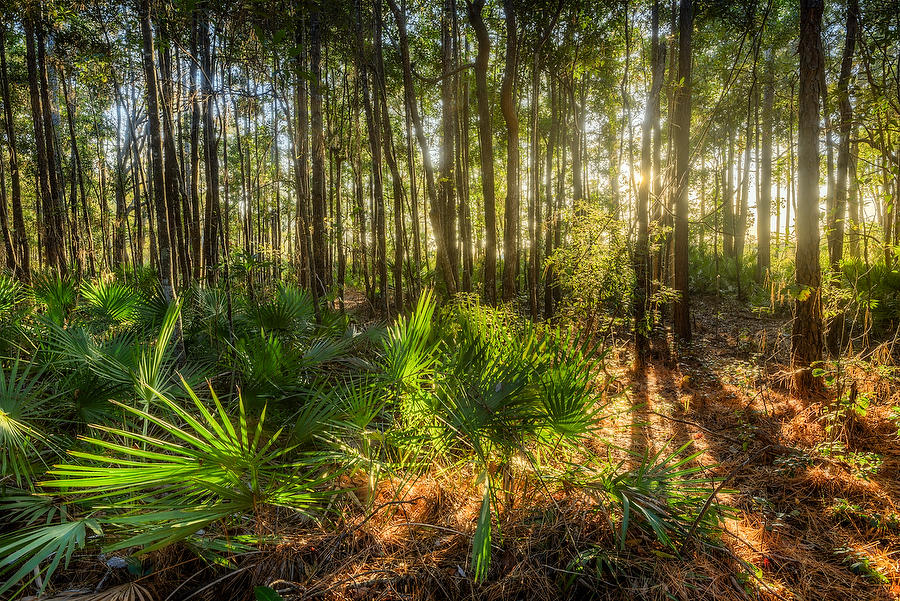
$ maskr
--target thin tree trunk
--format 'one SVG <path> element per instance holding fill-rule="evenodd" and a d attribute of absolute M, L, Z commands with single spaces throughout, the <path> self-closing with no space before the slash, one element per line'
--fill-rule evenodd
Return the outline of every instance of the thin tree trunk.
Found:
<path fill-rule="evenodd" d="M 311 194 L 312 216 L 312 272 L 314 276 L 312 283 L 320 298 L 325 295 L 329 279 L 326 267 L 325 208 L 325 146 L 322 111 L 321 68 L 322 29 L 321 14 L 318 10 L 313 10 L 310 20 L 310 116 L 312 132 L 312 179 Z"/>
<path fill-rule="evenodd" d="M 160 282 L 165 297 L 169 302 L 176 297 L 173 282 L 173 269 L 171 253 L 171 240 L 169 228 L 163 157 L 163 146 L 155 62 L 153 52 L 154 43 L 149 14 L 149 0 L 140 0 L 139 12 L 142 41 L 142 55 L 145 79 L 145 91 L 148 113 L 150 157 L 153 186 L 154 207 L 156 212 L 157 234 L 157 248 L 159 264 Z"/>
<path fill-rule="evenodd" d="M 674 287 L 678 295 L 673 304 L 673 322 L 675 333 L 681 340 L 688 341 L 691 337 L 688 249 L 689 188 L 691 96 L 691 47 L 693 23 L 693 11 L 692 0 L 681 0 L 679 14 L 679 40 L 678 73 L 679 84 L 675 97 L 676 102 L 673 113 L 674 141 L 676 157 L 675 166 L 675 218 L 673 242 L 674 246 Z"/>
<path fill-rule="evenodd" d="M 773 127 L 774 87 L 774 55 L 769 49 L 766 60 L 765 87 L 762 114 L 762 155 L 760 159 L 760 167 L 761 175 L 759 185 L 760 190 L 757 203 L 757 231 L 758 249 L 756 279 L 760 283 L 764 281 L 771 264 L 771 255 L 770 251 L 772 166 Z"/>
<path fill-rule="evenodd" d="M 819 101 L 821 97 L 819 72 L 823 65 L 820 43 L 823 7 L 823 0 L 801 0 L 799 53 L 800 61 L 798 175 L 798 191 L 796 225 L 797 248 L 796 253 L 796 283 L 799 289 L 795 305 L 792 339 L 791 355 L 795 386 L 798 391 L 805 392 L 818 386 L 819 379 L 813 376 L 811 365 L 821 360 L 823 343 L 822 317 L 821 276 L 819 260 L 819 199 L 818 186 L 819 164 Z"/>
<path fill-rule="evenodd" d="M 518 35 L 515 10 L 511 0 L 504 0 L 503 4 L 506 24 L 506 55 L 501 90 L 501 108 L 507 129 L 507 191 L 505 203 L 504 244 L 504 260 L 502 286 L 502 298 L 506 301 L 514 300 L 516 292 L 516 275 L 518 267 L 518 256 L 517 237 L 519 226 L 519 124 L 513 97 L 516 72 Z"/>
<path fill-rule="evenodd" d="M 649 334 L 651 327 L 647 317 L 647 305 L 650 293 L 649 271 L 650 267 L 649 236 L 649 204 L 652 181 L 653 159 L 652 141 L 654 124 L 653 120 L 657 114 L 663 80 L 666 50 L 665 45 L 659 43 L 659 1 L 654 0 L 651 16 L 651 84 L 646 105 L 641 138 L 641 176 L 636 207 L 637 225 L 634 265 L 636 279 L 634 301 L 635 369 L 645 368 L 649 346 Z"/>
<path fill-rule="evenodd" d="M 837 158 L 833 211 L 829 220 L 828 243 L 831 268 L 835 272 L 839 270 L 843 252 L 846 208 L 848 192 L 847 184 L 850 161 L 850 137 L 852 126 L 852 111 L 849 88 L 853 65 L 853 57 L 855 49 L 859 8 L 857 0 L 848 0 L 847 5 L 845 42 L 837 88 L 839 111 L 839 142 Z"/>
<path fill-rule="evenodd" d="M 482 15 L 485 0 L 476 0 L 467 4 L 469 20 L 476 34 L 477 48 L 475 67 L 476 100 L 479 119 L 478 124 L 480 158 L 484 213 L 485 234 L 484 281 L 484 293 L 486 301 L 490 304 L 496 304 L 497 238 L 495 184 L 492 125 L 487 85 L 487 73 L 490 57 L 490 39 Z"/>
<path fill-rule="evenodd" d="M 457 292 L 456 279 L 445 246 L 443 236 L 438 233 L 443 231 L 433 165 L 416 98 L 412 80 L 412 71 L 406 22 L 406 16 L 394 0 L 387 0 L 397 25 L 403 75 L 404 99 L 405 105 L 411 116 L 418 144 L 422 153 L 425 176 L 427 199 L 430 204 L 429 219 L 435 234 L 436 252 L 439 275 L 449 296 L 453 296 Z"/>
<path fill-rule="evenodd" d="M 216 103 L 213 94 L 213 78 L 215 74 L 215 56 L 209 29 L 208 7 L 203 5 L 199 26 L 199 39 L 201 66 L 201 85 L 203 132 L 203 155 L 205 167 L 206 200 L 204 216 L 202 247 L 202 260 L 205 270 L 205 276 L 208 282 L 215 281 L 219 260 L 219 238 L 224 233 L 220 232 L 222 221 L 219 193 L 219 162 L 214 112 Z M 224 231 L 226 243 L 229 237 Z M 226 120 L 226 116 L 222 115 L 221 119 Z"/>

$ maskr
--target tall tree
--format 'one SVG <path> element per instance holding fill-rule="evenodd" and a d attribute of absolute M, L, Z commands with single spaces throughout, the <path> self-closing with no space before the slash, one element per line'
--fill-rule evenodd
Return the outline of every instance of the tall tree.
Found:
<path fill-rule="evenodd" d="M 799 70 L 799 102 L 797 197 L 795 224 L 796 232 L 796 282 L 798 290 L 795 306 L 792 335 L 791 356 L 795 386 L 798 391 L 805 392 L 819 386 L 819 380 L 813 376 L 811 365 L 822 359 L 823 337 L 821 283 L 819 251 L 819 132 L 820 70 L 824 68 L 820 42 L 823 7 L 823 0 L 801 0 L 800 7 Z"/>
<path fill-rule="evenodd" d="M 856 44 L 858 16 L 859 11 L 858 0 L 847 0 L 846 13 L 845 39 L 837 88 L 839 118 L 838 129 L 839 135 L 833 208 L 828 220 L 828 243 L 830 264 L 833 270 L 838 270 L 843 253 L 845 226 L 845 219 L 848 191 L 848 176 L 850 161 L 852 118 L 852 108 L 850 98 L 850 82 L 853 66 L 853 58 Z"/>
<path fill-rule="evenodd" d="M 762 282 L 766 276 L 771 264 L 770 244 L 772 188 L 772 162 L 774 101 L 775 95 L 774 53 L 769 49 L 766 56 L 765 85 L 762 113 L 762 151 L 760 161 L 760 167 L 761 175 L 759 184 L 760 192 L 757 202 L 757 235 L 758 247 L 756 277 L 758 282 Z"/>
<path fill-rule="evenodd" d="M 507 130 L 507 188 L 505 204 L 504 243 L 504 262 L 502 284 L 502 298 L 506 301 L 512 300 L 516 293 L 516 276 L 518 269 L 518 251 L 517 240 L 519 225 L 519 124 L 513 96 L 513 89 L 515 81 L 518 56 L 518 31 L 515 11 L 512 0 L 503 0 L 506 26 L 506 55 L 502 82 L 500 103 Z"/>
<path fill-rule="evenodd" d="M 456 280 L 443 236 L 439 234 L 443 229 L 439 207 L 437 188 L 435 183 L 434 170 L 428 143 L 419 110 L 412 78 L 412 65 L 410 57 L 406 14 L 398 5 L 396 0 L 387 0 L 397 25 L 402 70 L 405 108 L 411 117 L 422 156 L 423 169 L 425 173 L 426 194 L 430 204 L 429 217 L 435 236 L 438 275 L 445 288 L 448 295 L 452 296 L 457 292 Z"/>
<path fill-rule="evenodd" d="M 681 0 L 678 19 L 679 33 L 678 72 L 678 84 L 675 94 L 675 105 L 673 111 L 672 126 L 674 130 L 675 169 L 674 178 L 675 210 L 674 233 L 674 288 L 678 294 L 673 304 L 673 322 L 675 334 L 682 340 L 687 341 L 691 338 L 688 253 L 689 247 L 689 173 L 690 154 L 691 82 L 693 11 L 692 0 Z"/>
<path fill-rule="evenodd" d="M 145 80 L 145 93 L 148 115 L 149 144 L 153 195 L 157 229 L 157 250 L 161 287 L 167 300 L 172 300 L 175 296 L 173 281 L 173 269 L 171 253 L 171 241 L 168 215 L 163 157 L 163 147 L 156 68 L 154 57 L 154 38 L 150 20 L 149 0 L 139 0 L 139 15 L 142 44 L 142 57 Z"/>
<path fill-rule="evenodd" d="M 634 266 L 636 279 L 634 301 L 635 363 L 635 369 L 644 369 L 649 347 L 649 324 L 647 320 L 647 306 L 650 290 L 649 272 L 650 268 L 649 235 L 649 204 L 654 165 L 652 144 L 653 138 L 654 119 L 658 114 L 665 62 L 666 46 L 659 43 L 659 1 L 655 0 L 651 11 L 651 84 L 646 105 L 642 127 L 641 148 L 641 172 L 636 209 L 637 225 L 637 238 L 635 243 Z"/>
<path fill-rule="evenodd" d="M 202 259 L 208 281 L 214 279 L 219 259 L 219 239 L 222 222 L 219 192 L 219 162 L 217 144 L 213 82 L 215 75 L 215 57 L 213 45 L 209 30 L 208 8 L 204 2 L 199 28 L 199 38 L 201 61 L 201 85 L 203 104 L 202 110 L 203 128 L 203 154 L 205 166 L 206 197 L 202 246 Z"/>
<path fill-rule="evenodd" d="M 312 216 L 312 257 L 314 280 L 312 285 L 316 288 L 319 296 L 324 296 L 330 281 L 326 266 L 326 255 L 325 218 L 326 208 L 325 185 L 325 146 L 322 107 L 322 66 L 321 55 L 323 32 L 321 11 L 315 8 L 310 15 L 310 119 L 312 131 L 312 179 L 311 194 Z"/>
<path fill-rule="evenodd" d="M 467 1 L 467 8 L 470 22 L 475 32 L 477 43 L 477 51 L 475 63 L 475 76 L 479 142 L 485 230 L 484 285 L 484 294 L 487 302 L 493 304 L 496 300 L 497 238 L 494 163 L 491 111 L 488 98 L 487 75 L 490 57 L 490 39 L 482 14 L 485 0 Z"/>

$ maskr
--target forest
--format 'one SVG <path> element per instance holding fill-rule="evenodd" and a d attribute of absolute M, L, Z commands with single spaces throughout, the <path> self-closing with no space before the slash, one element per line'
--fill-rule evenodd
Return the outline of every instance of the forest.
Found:
<path fill-rule="evenodd" d="M 900 598 L 900 103 L 900 0 L 114 0 L 0 0 L 0 600 L 113 601 L 526 599 L 880 601 Z"/>

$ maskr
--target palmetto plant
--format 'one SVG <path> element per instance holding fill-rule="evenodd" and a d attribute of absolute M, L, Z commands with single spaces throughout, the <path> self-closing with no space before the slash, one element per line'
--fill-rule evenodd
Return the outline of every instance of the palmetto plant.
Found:
<path fill-rule="evenodd" d="M 76 305 L 77 290 L 74 281 L 54 273 L 50 273 L 34 277 L 32 290 L 35 300 L 42 306 L 49 321 L 62 326 Z"/>
<path fill-rule="evenodd" d="M 233 422 L 215 393 L 211 394 L 211 408 L 184 383 L 191 401 L 183 405 L 154 390 L 155 406 L 163 411 L 149 411 L 117 403 L 121 409 L 153 427 L 147 433 L 123 427 L 95 426 L 99 434 L 82 438 L 88 450 L 69 451 L 74 462 L 54 467 L 39 487 L 68 498 L 70 506 L 82 508 L 80 518 L 61 517 L 44 525 L 34 525 L 0 538 L 0 572 L 13 572 L 0 591 L 8 590 L 39 565 L 45 565 L 46 578 L 76 549 L 84 546 L 89 529 L 103 536 L 105 552 L 137 547 L 141 554 L 181 541 L 212 525 L 254 513 L 264 506 L 280 506 L 307 513 L 315 511 L 333 491 L 329 484 L 339 471 L 332 469 L 335 454 L 297 448 L 280 429 L 272 432 L 265 427 L 265 409 L 252 426 L 239 400 L 237 423 Z M 321 423 L 302 424 L 309 432 L 324 427 Z"/>
<path fill-rule="evenodd" d="M 39 424 L 48 422 L 54 395 L 48 393 L 41 380 L 42 370 L 16 357 L 10 361 L 8 370 L 0 367 L 0 477 L 9 475 L 19 487 L 28 483 L 35 472 L 40 471 L 46 452 L 54 450 L 49 433 L 43 431 Z"/>
<path fill-rule="evenodd" d="M 97 338 L 80 325 L 64 328 L 56 326 L 51 329 L 50 351 L 65 364 L 89 371 L 109 385 L 114 385 L 121 390 L 128 391 L 141 401 L 146 411 L 158 391 L 170 395 L 179 393 L 180 376 L 176 373 L 177 357 L 172 343 L 180 312 L 180 300 L 169 305 L 155 340 L 142 343 L 127 335 L 121 335 L 110 338 Z"/>
<path fill-rule="evenodd" d="M 467 301 L 456 305 L 435 325 L 431 322 L 435 307 L 432 296 L 424 293 L 411 317 L 399 320 L 387 333 L 382 362 L 385 377 L 394 388 L 401 420 L 421 452 L 471 464 L 485 491 L 474 537 L 472 563 L 476 578 L 485 578 L 490 564 L 491 527 L 496 495 L 504 490 L 504 480 L 509 480 L 513 456 L 520 455 L 536 468 L 540 452 L 566 441 L 575 441 L 592 430 L 600 407 L 592 386 L 604 354 L 587 344 L 585 351 L 559 331 L 540 332 L 534 327 L 510 323 L 507 316 Z"/>
<path fill-rule="evenodd" d="M 127 284 L 114 280 L 105 280 L 101 279 L 96 282 L 84 281 L 81 287 L 81 294 L 88 309 L 105 325 L 123 325 L 133 323 L 138 309 L 143 299 L 140 293 Z"/>
<path fill-rule="evenodd" d="M 674 550 L 677 542 L 692 532 L 701 535 L 708 535 L 716 530 L 723 515 L 729 513 L 728 508 L 713 503 L 712 496 L 719 480 L 701 474 L 703 467 L 693 464 L 703 452 L 687 453 L 690 442 L 671 452 L 664 446 L 654 453 L 637 457 L 633 468 L 626 468 L 626 461 L 611 465 L 606 459 L 596 457 L 573 467 L 565 479 L 570 483 L 589 493 L 607 516 L 620 515 L 618 531 L 620 547 L 624 545 L 628 531 L 636 524 L 649 530 L 660 543 Z"/>

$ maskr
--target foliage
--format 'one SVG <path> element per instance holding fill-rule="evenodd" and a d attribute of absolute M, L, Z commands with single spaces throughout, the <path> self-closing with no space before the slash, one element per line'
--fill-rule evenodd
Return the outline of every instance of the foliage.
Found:
<path fill-rule="evenodd" d="M 481 499 L 472 540 L 472 574 L 478 581 L 490 577 L 492 548 L 502 543 L 497 523 L 516 504 L 516 490 L 522 481 L 539 480 L 544 490 L 572 484 L 571 475 L 556 468 L 581 451 L 585 440 L 595 437 L 608 412 L 603 367 L 607 352 L 600 343 L 563 326 L 537 325 L 522 319 L 507 307 L 487 308 L 474 296 L 462 296 L 440 310 L 431 291 L 420 295 L 415 310 L 387 325 L 361 329 L 325 305 L 316 309 L 306 293 L 286 286 L 244 294 L 212 287 L 197 288 L 171 304 L 160 305 L 155 288 L 109 280 L 85 282 L 74 305 L 68 305 L 65 280 L 48 278 L 37 304 L 44 317 L 34 328 L 33 357 L 6 360 L 0 373 L 2 475 L 1 510 L 10 517 L 12 527 L 0 534 L 2 590 L 23 592 L 39 581 L 45 587 L 78 550 L 90 547 L 139 556 L 177 543 L 212 561 L 223 561 L 221 553 L 244 552 L 265 540 L 256 525 L 275 508 L 307 517 L 310 525 L 322 526 L 344 475 L 365 477 L 371 498 L 383 474 L 414 480 L 424 470 L 450 468 L 468 474 Z M 654 456 L 641 459 L 627 477 L 596 457 L 578 473 L 586 490 L 597 490 L 620 510 L 625 530 L 638 514 L 667 545 L 682 533 L 704 485 L 686 465 L 695 457 Z M 720 511 L 716 506 L 699 523 L 698 534 L 706 537 Z M 63 440 L 70 449 L 67 462 L 49 461 Z M 211 376 L 208 395 L 197 393 L 202 375 Z"/>

